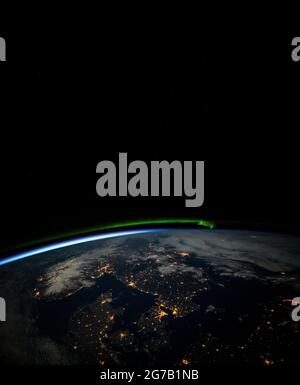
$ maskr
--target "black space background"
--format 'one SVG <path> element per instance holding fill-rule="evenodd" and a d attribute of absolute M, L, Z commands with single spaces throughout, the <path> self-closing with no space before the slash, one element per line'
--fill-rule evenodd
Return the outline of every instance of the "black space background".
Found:
<path fill-rule="evenodd" d="M 1 239 L 2 249 L 53 234 L 84 227 L 128 219 L 164 217 L 197 217 L 215 220 L 222 226 L 240 227 L 236 222 L 246 222 L 252 228 L 299 232 L 298 134 L 299 80 L 300 65 L 291 61 L 291 42 L 293 34 L 252 30 L 242 31 L 238 34 L 224 30 L 214 34 L 196 27 L 171 29 L 143 28 L 141 24 L 139 29 L 131 27 L 90 28 L 80 32 L 72 30 L 49 34 L 39 31 L 16 33 L 0 31 L 7 43 L 7 62 L 0 63 L 1 85 Z M 98 198 L 95 189 L 97 177 L 95 171 L 97 162 L 106 159 L 117 161 L 120 151 L 128 153 L 129 160 L 205 160 L 205 202 L 203 207 L 196 209 L 185 208 L 183 198 Z"/>

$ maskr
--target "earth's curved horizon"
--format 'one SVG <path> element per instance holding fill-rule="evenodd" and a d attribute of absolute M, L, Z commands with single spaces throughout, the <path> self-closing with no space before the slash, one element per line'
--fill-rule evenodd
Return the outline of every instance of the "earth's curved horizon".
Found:
<path fill-rule="evenodd" d="M 150 367 L 182 365 L 218 364 L 247 365 L 299 365 L 300 359 L 297 343 L 299 339 L 300 325 L 291 319 L 291 300 L 300 295 L 300 239 L 294 236 L 241 230 L 166 229 L 162 231 L 136 234 L 84 243 L 46 252 L 31 258 L 0 267 L 0 295 L 5 298 L 7 305 L 7 321 L 0 323 L 0 362 L 15 364 L 93 364 L 105 366 L 139 366 Z"/>

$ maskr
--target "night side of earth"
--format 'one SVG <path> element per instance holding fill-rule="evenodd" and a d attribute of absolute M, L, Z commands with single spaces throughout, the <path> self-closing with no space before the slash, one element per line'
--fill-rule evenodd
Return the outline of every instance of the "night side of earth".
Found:
<path fill-rule="evenodd" d="M 7 304 L 7 321 L 0 324 L 0 361 L 9 364 L 65 365 L 80 364 L 99 365 L 103 367 L 160 367 L 208 365 L 236 365 L 283 366 L 300 364 L 299 341 L 300 323 L 292 321 L 292 300 L 300 295 L 300 239 L 294 236 L 260 232 L 229 230 L 180 229 L 172 230 L 165 229 L 148 233 L 132 234 L 75 245 L 47 252 L 0 267 L 0 291 Z"/>

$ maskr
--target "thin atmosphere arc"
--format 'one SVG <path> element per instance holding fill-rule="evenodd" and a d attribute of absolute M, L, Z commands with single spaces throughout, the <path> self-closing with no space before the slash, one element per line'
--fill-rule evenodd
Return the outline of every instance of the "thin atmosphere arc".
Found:
<path fill-rule="evenodd" d="M 80 237 L 75 239 L 60 242 L 34 249 L 17 254 L 0 260 L 0 266 L 5 265 L 40 254 L 59 249 L 75 245 L 101 240 L 132 235 L 136 235 L 141 234 L 159 232 L 167 230 L 165 229 L 145 229 L 143 230 L 130 230 L 126 231 L 109 233 L 105 234 L 100 234 L 89 236 Z"/>

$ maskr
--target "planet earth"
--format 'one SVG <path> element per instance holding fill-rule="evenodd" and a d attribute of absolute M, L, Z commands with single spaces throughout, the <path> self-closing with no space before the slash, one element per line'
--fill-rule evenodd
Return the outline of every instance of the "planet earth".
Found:
<path fill-rule="evenodd" d="M 0 296 L 6 299 L 6 322 L 0 322 L 0 362 L 11 364 L 36 364 L 51 365 L 94 364 L 102 366 L 162 367 L 208 365 L 243 365 L 274 366 L 299 365 L 300 361 L 299 340 L 300 324 L 292 319 L 293 299 L 300 296 L 300 239 L 295 236 L 259 232 L 228 230 L 176 229 L 119 237 L 76 245 L 48 252 L 0 267 Z"/>

